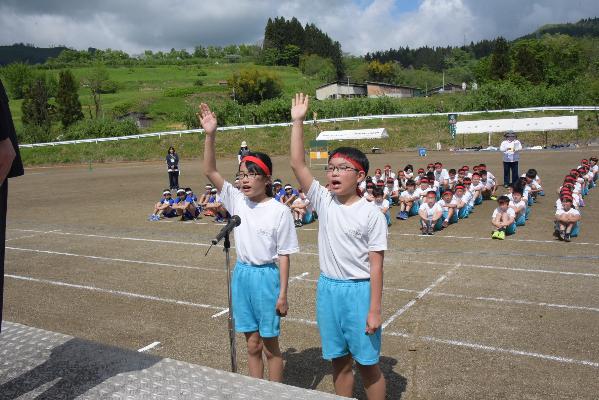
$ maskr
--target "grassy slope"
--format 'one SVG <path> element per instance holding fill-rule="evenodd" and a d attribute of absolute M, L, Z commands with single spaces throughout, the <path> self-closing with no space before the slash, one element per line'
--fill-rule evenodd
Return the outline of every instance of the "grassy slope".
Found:
<path fill-rule="evenodd" d="M 26 166 L 62 163 L 79 163 L 162 159 L 168 147 L 173 145 L 181 156 L 187 158 L 201 156 L 203 149 L 203 136 L 194 134 L 186 135 L 102 143 L 73 145 L 27 149 L 22 149 L 22 155 Z M 444 149 L 455 145 L 449 136 L 446 117 L 420 118 L 334 123 L 320 125 L 321 130 L 349 129 L 383 127 L 389 131 L 390 139 L 367 141 L 344 141 L 343 145 L 352 145 L 369 152 L 372 146 L 377 146 L 388 152 L 419 147 L 436 148 L 436 143 L 441 142 Z M 218 134 L 217 151 L 218 155 L 236 154 L 241 140 L 247 140 L 252 150 L 263 151 L 273 155 L 288 154 L 289 144 L 289 128 L 269 128 L 243 131 L 227 131 Z M 594 113 L 579 113 L 579 132 L 568 131 L 548 133 L 548 144 L 576 142 L 584 143 L 590 139 L 596 137 L 598 128 Z M 541 133 L 521 134 L 521 140 L 527 145 L 543 145 L 546 137 Z M 480 135 L 467 135 L 464 142 L 465 146 L 487 145 L 487 134 Z M 512 118 L 514 114 L 485 114 L 468 117 L 460 117 L 460 120 Z M 540 113 L 516 114 L 519 118 L 547 116 L 570 115 L 570 113 L 547 112 Z M 306 143 L 317 136 L 316 127 L 306 126 Z M 495 134 L 493 138 L 493 145 L 498 146 L 502 135 Z M 461 136 L 457 143 L 458 147 L 462 145 Z M 330 143 L 330 147 L 336 147 L 339 143 Z"/>

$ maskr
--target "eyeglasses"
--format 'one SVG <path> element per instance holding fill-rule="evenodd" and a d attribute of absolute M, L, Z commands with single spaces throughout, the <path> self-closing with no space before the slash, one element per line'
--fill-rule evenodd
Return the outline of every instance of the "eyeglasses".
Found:
<path fill-rule="evenodd" d="M 251 179 L 252 180 L 257 178 L 260 174 L 252 172 L 247 173 L 241 172 L 240 172 L 235 175 L 235 177 L 236 179 L 241 180 L 247 178 Z"/>
<path fill-rule="evenodd" d="M 343 165 L 339 166 L 328 166 L 326 169 L 326 173 L 335 173 L 333 172 L 341 173 L 345 173 L 350 171 L 354 171 L 359 172 L 359 170 L 355 168 L 346 165 Z"/>

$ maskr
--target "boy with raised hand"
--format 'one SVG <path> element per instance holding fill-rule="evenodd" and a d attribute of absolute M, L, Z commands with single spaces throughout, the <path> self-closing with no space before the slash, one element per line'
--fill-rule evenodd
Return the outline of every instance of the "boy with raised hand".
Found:
<path fill-rule="evenodd" d="M 492 234 L 492 238 L 495 239 L 504 240 L 506 235 L 513 235 L 516 231 L 516 226 L 515 222 L 516 214 L 514 210 L 508 206 L 510 201 L 507 196 L 500 196 L 497 201 L 499 206 L 494 211 L 492 217 L 492 224 L 495 229 Z"/>
<path fill-rule="evenodd" d="M 352 396 L 354 381 L 352 366 L 355 359 L 369 399 L 384 399 L 386 390 L 384 378 L 379 367 L 381 339 L 381 310 L 384 252 L 387 248 L 387 228 L 385 218 L 374 203 L 367 201 L 358 194 L 358 186 L 368 172 L 369 162 L 366 156 L 358 149 L 347 147 L 338 148 L 330 153 L 326 173 L 328 189 L 315 180 L 305 161 L 303 123 L 308 110 L 309 100 L 304 94 L 297 94 L 292 102 L 291 115 L 293 122 L 291 136 L 291 166 L 297 179 L 319 216 L 319 260 L 321 271 L 317 289 L 317 320 L 322 343 L 323 358 L 332 360 L 335 394 L 348 397 Z"/>

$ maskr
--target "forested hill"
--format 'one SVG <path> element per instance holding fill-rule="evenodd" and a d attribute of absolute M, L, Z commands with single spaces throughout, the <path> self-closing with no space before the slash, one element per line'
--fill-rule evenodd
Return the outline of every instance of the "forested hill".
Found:
<path fill-rule="evenodd" d="M 565 34 L 574 37 L 583 37 L 587 36 L 594 37 L 599 37 L 599 17 L 583 19 L 575 23 L 553 24 L 545 25 L 541 27 L 536 31 L 518 39 L 529 39 L 536 38 L 545 34 Z"/>
<path fill-rule="evenodd" d="M 57 57 L 66 47 L 41 48 L 28 44 L 20 43 L 6 46 L 0 46 L 0 65 L 6 65 L 15 62 L 21 62 L 31 64 L 45 63 L 49 57 Z"/>

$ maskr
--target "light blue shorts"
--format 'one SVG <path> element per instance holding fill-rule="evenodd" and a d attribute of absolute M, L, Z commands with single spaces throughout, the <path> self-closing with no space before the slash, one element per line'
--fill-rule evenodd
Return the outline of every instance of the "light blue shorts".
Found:
<path fill-rule="evenodd" d="M 374 335 L 366 335 L 366 323 L 370 306 L 370 280 L 337 280 L 321 275 L 317 287 L 317 320 L 321 338 L 323 358 L 329 360 L 351 354 L 354 360 L 363 365 L 373 365 L 379 362 L 382 328 L 378 329 Z"/>
<path fill-rule="evenodd" d="M 258 266 L 248 265 L 237 260 L 232 277 L 232 295 L 233 315 L 235 322 L 235 328 L 237 332 L 245 333 L 258 331 L 261 337 L 269 338 L 280 336 L 280 317 L 276 311 L 276 304 L 280 290 L 280 281 L 279 270 L 275 263 Z"/>

